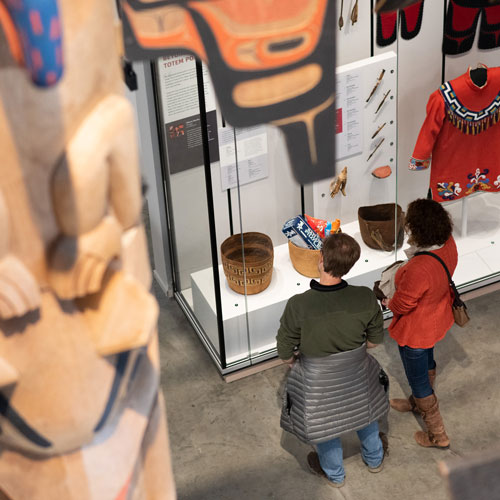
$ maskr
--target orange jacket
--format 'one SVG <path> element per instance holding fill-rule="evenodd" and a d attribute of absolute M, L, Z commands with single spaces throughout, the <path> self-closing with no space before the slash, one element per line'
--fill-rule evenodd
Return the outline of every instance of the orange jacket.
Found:
<path fill-rule="evenodd" d="M 415 348 L 430 348 L 443 338 L 454 322 L 451 306 L 452 302 L 452 292 L 448 282 L 447 275 L 441 264 L 433 256 L 415 256 L 405 265 L 398 270 L 395 277 L 396 293 L 388 304 L 394 315 L 394 317 L 389 327 L 390 336 L 400 345 Z M 458 258 L 457 250 L 454 238 L 450 237 L 443 247 L 433 252 L 444 261 L 452 275 L 456 267 Z"/>
<path fill-rule="evenodd" d="M 444 84 L 430 96 L 427 107 L 427 116 L 419 134 L 409 165 L 410 170 L 422 170 L 431 166 L 430 187 L 433 200 L 440 202 L 462 198 L 477 191 L 500 192 L 500 168 L 498 160 L 500 153 L 500 68 L 488 68 L 488 81 L 481 89 L 472 82 L 469 72 Z"/>

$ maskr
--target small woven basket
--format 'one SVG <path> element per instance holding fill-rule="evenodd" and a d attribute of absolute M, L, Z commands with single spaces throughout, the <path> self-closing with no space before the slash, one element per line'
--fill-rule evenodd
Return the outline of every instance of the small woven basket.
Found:
<path fill-rule="evenodd" d="M 236 234 L 226 239 L 221 246 L 221 253 L 223 268 L 229 287 L 234 291 L 240 294 L 245 294 L 245 281 L 247 295 L 260 293 L 268 287 L 271 281 L 272 276 L 274 252 L 272 241 L 268 236 L 262 233 L 254 232 L 243 233 L 245 266 L 245 271 L 243 265 L 243 256 L 241 240 L 241 234 Z"/>
<path fill-rule="evenodd" d="M 395 240 L 397 248 L 402 247 L 404 236 L 404 213 L 399 205 L 391 203 L 369 206 L 359 207 L 358 212 L 358 219 L 362 240 L 368 247 L 389 252 L 394 250 Z"/>
<path fill-rule="evenodd" d="M 320 276 L 318 265 L 321 251 L 317 250 L 299 247 L 290 241 L 288 241 L 289 253 L 292 264 L 295 270 L 306 277 L 315 278 Z"/>

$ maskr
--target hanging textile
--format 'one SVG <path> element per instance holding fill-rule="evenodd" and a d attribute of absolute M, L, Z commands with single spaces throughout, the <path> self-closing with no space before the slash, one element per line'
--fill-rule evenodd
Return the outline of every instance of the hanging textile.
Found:
<path fill-rule="evenodd" d="M 387 46 L 393 43 L 397 37 L 397 20 L 399 14 L 401 27 L 401 37 L 407 41 L 417 36 L 421 27 L 423 12 L 423 0 L 417 2 L 398 11 L 379 13 L 377 16 L 377 28 L 376 41 L 378 46 Z"/>
<path fill-rule="evenodd" d="M 419 1 L 420 0 L 377 0 L 374 8 L 375 12 L 388 12 L 404 8 Z"/>
<path fill-rule="evenodd" d="M 161 56 L 184 54 L 194 54 L 206 63 L 210 71 L 221 112 L 227 122 L 234 127 L 249 127 L 263 123 L 269 123 L 280 128 L 286 139 L 291 166 L 296 179 L 302 185 L 334 175 L 332 167 L 335 163 L 335 141 L 330 140 L 335 134 L 335 32 L 333 28 L 335 15 L 335 0 L 233 0 L 229 1 L 211 0 L 121 0 L 125 52 L 129 60 L 157 59 Z"/>
<path fill-rule="evenodd" d="M 459 54 L 469 51 L 472 48 L 479 20 L 481 20 L 479 28 L 478 43 L 478 49 L 492 49 L 500 46 L 500 0 L 449 0 L 445 22 L 445 27 L 443 41 L 443 53 L 452 55 Z"/>
<path fill-rule="evenodd" d="M 471 79 L 470 70 L 461 76 L 444 84 L 430 96 L 427 106 L 427 115 L 420 131 L 414 151 L 409 164 L 410 170 L 422 170 L 431 166 L 430 187 L 432 198 L 439 202 L 461 198 L 478 191 L 500 192 L 500 128 L 498 124 L 500 112 L 500 68 L 488 68 L 487 73 L 487 82 L 480 88 Z"/>

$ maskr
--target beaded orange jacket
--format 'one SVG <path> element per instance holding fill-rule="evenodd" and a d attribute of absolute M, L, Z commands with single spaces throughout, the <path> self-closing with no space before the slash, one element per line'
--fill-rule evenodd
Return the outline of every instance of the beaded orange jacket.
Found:
<path fill-rule="evenodd" d="M 469 71 L 457 78 L 445 83 L 430 96 L 427 106 L 427 115 L 419 134 L 415 148 L 409 164 L 410 170 L 421 170 L 431 166 L 430 187 L 432 198 L 439 202 L 461 198 L 477 191 L 500 192 L 500 128 L 498 124 L 500 109 L 500 68 L 487 68 L 487 82 L 481 88 L 474 84 L 470 77 Z"/>

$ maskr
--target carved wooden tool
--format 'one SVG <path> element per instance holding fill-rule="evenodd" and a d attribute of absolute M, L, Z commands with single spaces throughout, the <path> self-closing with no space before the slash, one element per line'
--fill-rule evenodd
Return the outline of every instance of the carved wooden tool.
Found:
<path fill-rule="evenodd" d="M 330 195 L 333 199 L 340 189 L 344 197 L 346 194 L 345 189 L 347 181 L 347 167 L 344 167 L 340 174 L 330 183 Z"/>
<path fill-rule="evenodd" d="M 382 138 L 381 140 L 369 156 L 366 161 L 369 161 L 375 153 L 379 148 L 383 142 L 384 142 L 385 138 Z"/>
<path fill-rule="evenodd" d="M 391 89 L 389 89 L 384 96 L 382 100 L 378 106 L 375 112 L 375 114 L 377 114 L 379 110 L 380 110 L 387 98 L 391 91 Z"/>
<path fill-rule="evenodd" d="M 339 30 L 341 30 L 344 25 L 343 14 L 343 0 L 341 0 L 341 8 L 339 20 Z"/>
<path fill-rule="evenodd" d="M 387 122 L 385 122 L 380 126 L 379 126 L 377 130 L 375 132 L 371 137 L 371 139 L 374 139 L 384 127 L 385 126 Z"/>
<path fill-rule="evenodd" d="M 371 91 L 369 96 L 366 101 L 367 102 L 369 102 L 372 97 L 380 84 L 383 78 L 385 73 L 385 69 L 383 69 L 380 74 L 374 86 Z"/>
<path fill-rule="evenodd" d="M 360 0 L 356 0 L 356 1 L 351 13 L 351 22 L 353 26 L 357 21 L 358 19 L 358 1 Z"/>

